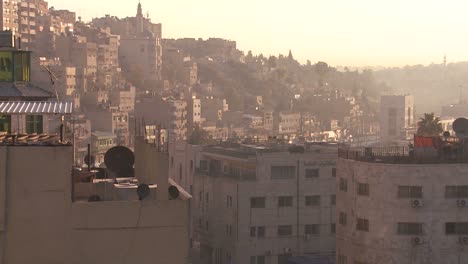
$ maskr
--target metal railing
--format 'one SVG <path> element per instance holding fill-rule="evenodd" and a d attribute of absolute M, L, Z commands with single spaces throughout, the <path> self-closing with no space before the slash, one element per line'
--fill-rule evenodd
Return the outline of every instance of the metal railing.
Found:
<path fill-rule="evenodd" d="M 338 149 L 338 157 L 344 159 L 360 161 L 364 162 L 377 163 L 404 164 L 453 164 L 457 163 L 461 164 L 468 163 L 468 159 L 464 158 L 465 156 L 462 150 L 458 150 L 455 152 L 446 153 L 441 150 L 430 148 L 412 148 L 404 146 L 396 146 L 392 147 L 364 147 L 360 148 L 342 147 Z"/>

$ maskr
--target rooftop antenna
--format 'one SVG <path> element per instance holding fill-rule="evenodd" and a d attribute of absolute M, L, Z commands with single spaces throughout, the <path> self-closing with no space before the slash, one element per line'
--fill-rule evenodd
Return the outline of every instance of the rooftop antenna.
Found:
<path fill-rule="evenodd" d="M 48 73 L 50 78 L 51 84 L 54 90 L 57 102 L 58 100 L 59 102 L 59 98 L 58 93 L 55 87 L 55 81 L 59 80 L 55 73 L 51 71 L 50 66 L 40 65 L 43 66 L 45 68 Z"/>

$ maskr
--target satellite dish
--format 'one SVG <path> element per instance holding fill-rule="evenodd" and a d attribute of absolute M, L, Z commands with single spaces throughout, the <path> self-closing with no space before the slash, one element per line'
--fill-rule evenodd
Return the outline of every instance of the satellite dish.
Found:
<path fill-rule="evenodd" d="M 150 189 L 148 185 L 146 184 L 140 184 L 137 188 L 137 193 L 140 201 L 148 197 L 150 193 Z"/>
<path fill-rule="evenodd" d="M 179 197 L 180 193 L 179 189 L 175 186 L 171 185 L 170 187 L 169 185 L 168 192 L 171 200 L 177 199 Z"/>
<path fill-rule="evenodd" d="M 99 195 L 92 195 L 88 198 L 88 202 L 97 202 L 101 201 L 101 199 Z"/>
<path fill-rule="evenodd" d="M 459 118 L 455 120 L 452 125 L 454 131 L 458 134 L 463 134 L 468 133 L 468 119 L 464 118 Z"/>
<path fill-rule="evenodd" d="M 133 176 L 134 155 L 132 151 L 126 147 L 122 146 L 117 146 L 112 148 L 107 151 L 104 157 L 104 162 L 107 168 L 111 171 L 116 174 L 117 177 L 126 177 Z"/>
<path fill-rule="evenodd" d="M 445 131 L 443 134 L 443 137 L 446 138 L 450 137 L 451 136 L 449 131 Z"/>
<path fill-rule="evenodd" d="M 94 164 L 95 162 L 95 158 L 92 154 L 91 156 L 87 155 L 86 155 L 84 159 L 85 164 L 90 166 Z"/>

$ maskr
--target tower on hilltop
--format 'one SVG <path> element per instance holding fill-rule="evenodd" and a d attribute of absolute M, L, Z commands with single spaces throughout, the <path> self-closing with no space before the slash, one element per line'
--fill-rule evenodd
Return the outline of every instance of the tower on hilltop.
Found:
<path fill-rule="evenodd" d="M 136 22 L 137 24 L 137 32 L 139 33 L 143 33 L 144 27 L 144 17 L 143 15 L 141 2 L 139 1 L 137 8 Z"/>

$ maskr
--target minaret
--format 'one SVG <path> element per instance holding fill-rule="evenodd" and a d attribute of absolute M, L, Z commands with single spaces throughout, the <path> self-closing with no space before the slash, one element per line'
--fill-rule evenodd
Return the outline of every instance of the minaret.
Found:
<path fill-rule="evenodd" d="M 140 1 L 139 1 L 137 9 L 136 21 L 137 25 L 137 33 L 143 33 L 144 21 L 143 13 L 142 11 L 142 7 Z"/>
<path fill-rule="evenodd" d="M 443 64 L 445 68 L 446 66 L 447 60 L 446 55 L 445 53 L 444 55 Z"/>

